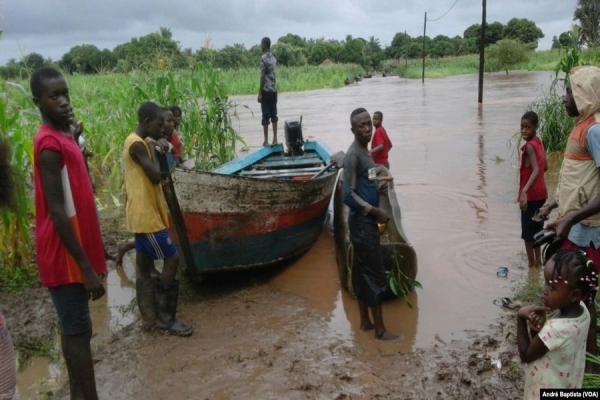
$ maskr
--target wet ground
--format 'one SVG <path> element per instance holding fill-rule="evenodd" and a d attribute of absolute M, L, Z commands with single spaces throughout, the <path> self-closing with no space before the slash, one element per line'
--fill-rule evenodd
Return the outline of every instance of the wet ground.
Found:
<path fill-rule="evenodd" d="M 384 125 L 394 145 L 390 153 L 391 170 L 403 214 L 403 226 L 418 255 L 420 290 L 410 296 L 411 308 L 403 300 L 385 304 L 384 315 L 389 330 L 402 335 L 401 340 L 385 344 L 358 330 L 357 306 L 351 297 L 339 288 L 333 238 L 327 227 L 314 247 L 302 257 L 286 265 L 250 273 L 214 276 L 206 282 L 202 296 L 184 295 L 179 317 L 196 325 L 195 334 L 187 339 L 140 333 L 133 301 L 133 257 L 128 257 L 123 269 L 112 269 L 108 276 L 108 296 L 93 305 L 97 378 L 101 398 L 111 399 L 366 398 L 428 399 L 433 398 L 519 398 L 522 376 L 515 352 L 512 316 L 492 304 L 495 297 L 512 296 L 515 282 L 528 274 L 522 267 L 519 212 L 515 202 L 517 185 L 517 142 L 513 139 L 526 106 L 540 94 L 540 85 L 550 83 L 550 73 L 487 74 L 483 108 L 477 105 L 477 77 L 472 75 L 422 82 L 376 77 L 340 89 L 279 94 L 279 139 L 283 140 L 283 120 L 303 115 L 304 138 L 324 140 L 334 151 L 347 149 L 352 140 L 348 115 L 357 106 L 384 112 Z M 51 338 L 52 307 L 43 291 L 34 291 L 23 298 L 3 299 L 11 332 L 36 331 Z M 64 380 L 60 366 L 37 358 L 20 373 L 19 388 L 22 398 L 37 398 Z M 259 105 L 253 95 L 232 99 L 251 108 L 239 107 L 239 131 L 250 148 L 262 145 Z M 110 246 L 119 241 L 119 214 L 105 217 L 104 228 Z M 43 318 L 31 318 L 23 325 L 21 316 L 30 312 L 30 298 L 40 303 L 34 308 Z M 496 278 L 497 267 L 509 266 L 508 280 Z M 500 359 L 501 370 L 491 364 Z"/>

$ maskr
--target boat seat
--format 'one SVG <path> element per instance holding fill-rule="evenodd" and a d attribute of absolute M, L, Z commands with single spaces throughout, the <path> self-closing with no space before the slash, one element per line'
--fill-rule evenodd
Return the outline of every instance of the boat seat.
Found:
<path fill-rule="evenodd" d="M 273 161 L 266 161 L 262 163 L 256 164 L 251 167 L 255 170 L 274 169 L 289 167 L 296 167 L 319 166 L 323 166 L 324 164 L 321 158 L 315 157 L 311 157 L 311 158 L 291 160 Z"/>

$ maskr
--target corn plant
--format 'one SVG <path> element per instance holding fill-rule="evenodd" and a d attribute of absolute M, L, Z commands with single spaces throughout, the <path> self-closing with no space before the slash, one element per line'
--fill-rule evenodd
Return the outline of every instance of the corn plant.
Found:
<path fill-rule="evenodd" d="M 9 286 L 7 282 L 23 274 L 23 270 L 28 268 L 32 253 L 30 242 L 30 233 L 33 208 L 31 184 L 32 180 L 33 152 L 32 138 L 39 124 L 39 117 L 25 89 L 20 85 L 10 83 L 0 80 L 0 142 L 8 142 L 10 150 L 10 164 L 13 177 L 13 198 L 8 207 L 0 208 L 0 279 L 3 288 Z"/>

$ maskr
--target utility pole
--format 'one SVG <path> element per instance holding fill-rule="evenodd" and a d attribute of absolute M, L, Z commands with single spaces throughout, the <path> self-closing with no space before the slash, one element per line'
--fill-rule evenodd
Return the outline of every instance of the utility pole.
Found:
<path fill-rule="evenodd" d="M 422 66 L 422 83 L 424 83 L 425 71 L 425 46 L 426 28 L 427 16 L 427 12 L 425 12 L 424 20 L 423 39 L 423 50 L 422 55 L 423 59 Z M 484 2 L 486 1 L 484 0 L 483 0 Z"/>
<path fill-rule="evenodd" d="M 479 53 L 480 51 L 479 74 L 478 97 L 478 103 L 482 105 L 483 97 L 483 87 L 484 75 L 485 53 L 485 40 L 486 18 L 486 0 L 482 0 L 482 22 L 481 29 L 480 46 Z"/>

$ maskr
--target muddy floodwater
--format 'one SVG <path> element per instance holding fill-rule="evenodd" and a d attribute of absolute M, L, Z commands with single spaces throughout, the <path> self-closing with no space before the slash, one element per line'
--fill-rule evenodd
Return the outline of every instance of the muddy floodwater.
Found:
<path fill-rule="evenodd" d="M 440 371 L 457 361 L 458 357 L 422 351 L 439 351 L 457 340 L 454 352 L 487 351 L 485 346 L 495 346 L 501 338 L 493 339 L 480 350 L 473 334 L 496 335 L 489 327 L 506 313 L 492 303 L 497 297 L 512 296 L 515 282 L 527 276 L 523 261 L 519 214 L 516 196 L 518 173 L 518 143 L 515 139 L 525 107 L 542 93 L 541 88 L 551 83 L 551 73 L 516 72 L 486 75 L 483 107 L 477 104 L 477 75 L 468 75 L 421 82 L 389 77 L 374 77 L 342 88 L 279 94 L 279 140 L 284 142 L 283 121 L 303 116 L 303 138 L 325 141 L 334 151 L 347 150 L 353 139 L 348 116 L 357 106 L 384 113 L 383 123 L 394 146 L 389 155 L 395 190 L 400 203 L 404 230 L 417 253 L 419 268 L 417 279 L 424 288 L 410 295 L 411 309 L 404 300 L 384 304 L 384 318 L 389 330 L 402 336 L 394 343 L 380 343 L 358 329 L 358 310 L 355 302 L 339 285 L 331 225 L 327 225 L 315 246 L 302 257 L 286 265 L 254 272 L 212 277 L 205 284 L 205 293 L 199 296 L 185 295 L 180 304 L 180 318 L 196 325 L 195 333 L 189 340 L 139 332 L 138 313 L 132 305 L 134 286 L 133 254 L 127 255 L 123 269 L 110 266 L 107 297 L 92 305 L 97 355 L 96 367 L 101 398 L 127 399 L 208 398 L 394 398 L 402 389 L 408 398 L 430 398 L 432 392 L 443 398 L 458 398 L 474 391 L 484 398 L 485 388 L 464 377 L 457 383 L 466 385 L 466 392 L 428 391 L 427 379 L 450 380 L 453 370 L 440 377 Z M 238 107 L 238 128 L 250 151 L 263 143 L 259 104 L 254 96 L 234 96 L 232 100 L 249 108 Z M 60 367 L 42 359 L 35 359 L 20 373 L 19 388 L 22 398 L 36 398 L 40 379 L 61 381 Z M 425 354 L 445 360 L 443 367 L 427 365 L 418 355 Z M 495 276 L 499 266 L 510 268 L 506 280 Z M 472 338 L 476 344 L 459 344 Z M 487 373 L 480 379 L 497 379 Z"/>

